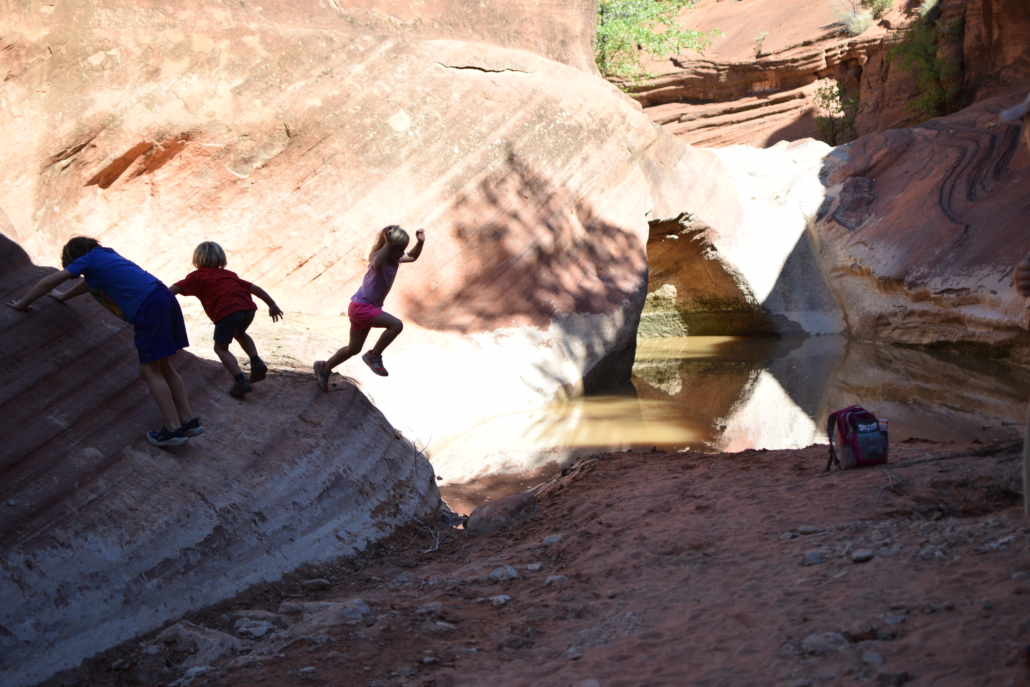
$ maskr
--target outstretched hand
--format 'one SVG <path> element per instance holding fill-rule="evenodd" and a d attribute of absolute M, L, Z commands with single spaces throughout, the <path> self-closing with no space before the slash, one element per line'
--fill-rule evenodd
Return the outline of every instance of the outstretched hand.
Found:
<path fill-rule="evenodd" d="M 273 305 L 269 307 L 269 314 L 273 322 L 277 322 L 284 317 L 284 313 L 278 306 L 273 304 Z"/>
<path fill-rule="evenodd" d="M 18 311 L 25 312 L 29 311 L 32 308 L 29 305 L 21 306 L 19 300 L 13 300 L 6 303 L 7 306 Z"/>

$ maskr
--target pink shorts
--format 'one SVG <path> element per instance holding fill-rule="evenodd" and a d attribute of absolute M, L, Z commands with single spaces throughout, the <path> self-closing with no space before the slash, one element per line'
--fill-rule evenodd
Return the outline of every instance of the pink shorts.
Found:
<path fill-rule="evenodd" d="M 348 308 L 348 314 L 351 324 L 351 329 L 361 330 L 370 328 L 372 320 L 379 315 L 383 313 L 382 309 L 374 305 L 351 301 Z"/>

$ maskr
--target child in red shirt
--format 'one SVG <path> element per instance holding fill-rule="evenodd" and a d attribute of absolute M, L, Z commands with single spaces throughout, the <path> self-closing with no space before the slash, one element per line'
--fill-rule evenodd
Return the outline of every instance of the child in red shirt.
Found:
<path fill-rule="evenodd" d="M 224 250 L 215 242 L 203 242 L 195 248 L 192 263 L 196 270 L 169 288 L 174 294 L 198 297 L 207 315 L 215 323 L 214 350 L 225 367 L 234 378 L 234 384 L 228 393 L 236 398 L 241 398 L 252 389 L 251 383 L 264 380 L 268 367 L 260 358 L 253 340 L 246 332 L 253 319 L 257 307 L 250 295 L 255 295 L 268 305 L 270 316 L 275 323 L 283 316 L 283 312 L 263 289 L 240 278 L 234 273 L 225 269 L 227 262 Z M 229 351 L 229 346 L 234 338 L 250 358 L 251 373 L 249 382 L 242 372 L 234 354 Z"/>

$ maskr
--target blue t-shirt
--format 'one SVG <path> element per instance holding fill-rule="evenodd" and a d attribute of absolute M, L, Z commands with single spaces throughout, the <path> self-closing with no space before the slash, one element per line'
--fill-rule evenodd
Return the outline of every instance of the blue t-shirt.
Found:
<path fill-rule="evenodd" d="M 69 264 L 65 269 L 75 276 L 83 276 L 91 289 L 98 289 L 108 296 L 120 309 L 126 322 L 134 323 L 138 309 L 160 280 L 109 248 L 98 247 Z"/>

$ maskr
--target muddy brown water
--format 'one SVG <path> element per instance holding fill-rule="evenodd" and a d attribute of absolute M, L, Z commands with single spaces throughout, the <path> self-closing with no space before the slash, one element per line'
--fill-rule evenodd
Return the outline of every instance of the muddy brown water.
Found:
<path fill-rule="evenodd" d="M 889 422 L 891 442 L 919 439 L 960 442 L 1014 440 L 1023 436 L 1030 385 L 1030 368 L 950 353 L 857 342 L 833 335 L 796 340 L 753 337 L 695 337 L 639 340 L 632 381 L 636 397 L 596 396 L 554 406 L 532 416 L 507 418 L 509 436 L 517 436 L 537 447 L 572 447 L 599 451 L 656 448 L 665 451 L 735 452 L 754 448 L 785 449 L 826 443 L 826 417 L 834 410 L 858 403 Z M 560 469 L 557 461 L 529 472 L 485 476 L 471 482 L 440 487 L 445 500 L 457 513 L 466 513 L 490 499 L 531 488 L 549 479 Z"/>

